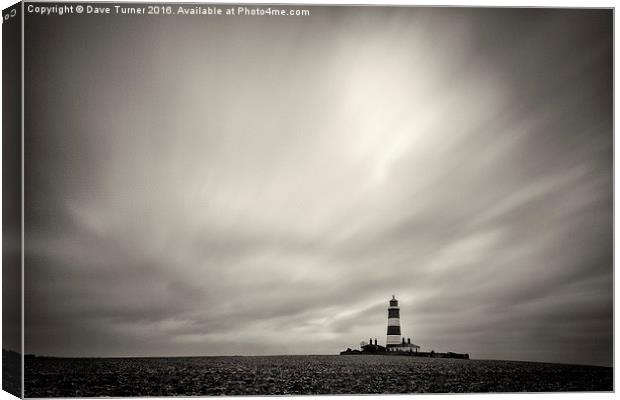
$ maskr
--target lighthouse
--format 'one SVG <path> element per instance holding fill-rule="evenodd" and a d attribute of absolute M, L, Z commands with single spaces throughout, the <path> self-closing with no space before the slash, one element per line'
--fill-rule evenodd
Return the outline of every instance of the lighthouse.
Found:
<path fill-rule="evenodd" d="M 398 300 L 396 300 L 394 294 L 389 302 L 388 312 L 388 316 L 387 337 L 386 348 L 397 347 L 401 344 L 400 314 L 400 309 L 398 305 Z"/>

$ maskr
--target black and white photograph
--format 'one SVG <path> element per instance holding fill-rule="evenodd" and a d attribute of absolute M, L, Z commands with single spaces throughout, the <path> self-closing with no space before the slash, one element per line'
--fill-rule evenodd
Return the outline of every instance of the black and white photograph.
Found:
<path fill-rule="evenodd" d="M 363 395 L 486 393 L 614 392 L 614 9 L 610 7 L 506 7 L 333 4 L 106 2 L 27 2 L 3 5 L 3 390 L 22 398 L 113 397 Z"/>

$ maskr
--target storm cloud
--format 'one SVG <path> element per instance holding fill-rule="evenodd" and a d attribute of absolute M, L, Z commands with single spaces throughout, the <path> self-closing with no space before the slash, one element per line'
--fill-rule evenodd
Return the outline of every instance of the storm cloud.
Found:
<path fill-rule="evenodd" d="M 28 15 L 26 26 L 26 221 L 25 352 L 69 356 L 125 356 L 335 353 L 370 337 L 385 338 L 387 301 L 394 293 L 400 301 L 403 334 L 425 350 L 469 352 L 472 357 L 612 365 L 612 14 L 611 10 L 311 7 L 308 17 L 171 17 L 165 18 L 66 15 L 59 19 Z"/>

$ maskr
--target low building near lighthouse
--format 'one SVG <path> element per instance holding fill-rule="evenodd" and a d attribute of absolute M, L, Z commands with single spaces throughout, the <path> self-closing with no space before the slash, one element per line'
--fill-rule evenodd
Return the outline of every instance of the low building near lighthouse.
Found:
<path fill-rule="evenodd" d="M 402 343 L 387 348 L 387 351 L 398 352 L 418 352 L 420 348 L 421 347 L 417 345 L 413 343 L 412 344 L 410 338 L 407 339 L 407 342 L 405 342 L 405 338 L 402 338 Z"/>
<path fill-rule="evenodd" d="M 378 344 L 378 341 L 375 337 L 374 341 L 374 345 L 373 342 L 373 341 L 372 337 L 367 345 L 363 341 L 360 346 L 363 352 L 372 353 L 372 354 L 377 353 L 383 353 L 387 350 L 386 349 L 385 347 Z"/>

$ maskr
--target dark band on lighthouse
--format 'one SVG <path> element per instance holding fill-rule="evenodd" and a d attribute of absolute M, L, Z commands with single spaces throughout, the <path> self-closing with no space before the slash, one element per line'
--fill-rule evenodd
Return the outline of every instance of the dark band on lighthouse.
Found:
<path fill-rule="evenodd" d="M 390 335 L 396 335 L 400 336 L 401 335 L 400 326 L 388 326 L 387 334 Z"/>

